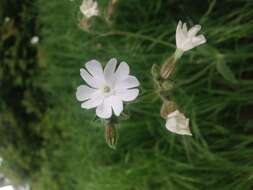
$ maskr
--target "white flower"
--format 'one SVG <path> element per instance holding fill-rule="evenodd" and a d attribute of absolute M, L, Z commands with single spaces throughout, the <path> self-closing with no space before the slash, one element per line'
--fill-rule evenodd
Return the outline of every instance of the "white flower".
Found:
<path fill-rule="evenodd" d="M 117 61 L 115 58 L 111 58 L 103 70 L 101 64 L 96 60 L 91 60 L 85 64 L 86 70 L 82 68 L 80 71 L 81 76 L 86 82 L 90 86 L 82 85 L 77 88 L 76 94 L 77 100 L 83 102 L 80 107 L 87 109 L 96 108 L 96 115 L 101 118 L 107 119 L 111 117 L 113 113 L 117 116 L 119 116 L 123 110 L 123 102 L 127 102 L 132 101 L 138 97 L 139 91 L 136 87 L 139 87 L 139 82 L 135 76 L 129 75 L 129 67 L 127 63 L 123 62 L 120 63 L 116 69 Z"/>
<path fill-rule="evenodd" d="M 38 43 L 39 43 L 39 37 L 37 36 L 33 36 L 30 41 L 30 43 L 34 45 Z"/>
<path fill-rule="evenodd" d="M 184 52 L 189 50 L 200 45 L 205 43 L 206 41 L 204 35 L 200 35 L 196 36 L 199 31 L 201 30 L 201 26 L 200 25 L 196 25 L 192 27 L 188 32 L 187 29 L 186 23 L 183 24 L 183 26 L 181 21 L 179 21 L 176 31 L 176 42 L 177 48 L 183 51 Z"/>
<path fill-rule="evenodd" d="M 190 130 L 189 127 L 189 119 L 185 117 L 185 115 L 181 113 L 177 110 L 171 113 L 167 116 L 166 124 L 166 128 L 170 131 L 177 134 L 184 135 L 192 135 Z"/>
<path fill-rule="evenodd" d="M 83 1 L 80 7 L 80 10 L 84 16 L 88 18 L 99 15 L 98 5 L 96 1 L 90 0 L 83 0 Z"/>

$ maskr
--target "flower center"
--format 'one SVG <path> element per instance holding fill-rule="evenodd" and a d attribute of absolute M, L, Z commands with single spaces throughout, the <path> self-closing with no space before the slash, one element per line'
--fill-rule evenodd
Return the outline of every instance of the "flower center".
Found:
<path fill-rule="evenodd" d="M 103 89 L 104 94 L 105 93 L 108 93 L 112 90 L 111 89 L 109 86 L 105 86 Z"/>

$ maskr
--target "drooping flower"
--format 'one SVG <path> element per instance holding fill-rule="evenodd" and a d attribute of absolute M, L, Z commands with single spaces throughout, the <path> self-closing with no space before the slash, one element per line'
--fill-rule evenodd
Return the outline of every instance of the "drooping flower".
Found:
<path fill-rule="evenodd" d="M 107 119 L 111 117 L 113 113 L 117 116 L 119 116 L 123 110 L 123 102 L 127 102 L 132 101 L 138 97 L 139 91 L 136 87 L 140 86 L 139 85 L 139 81 L 135 76 L 129 75 L 129 67 L 126 62 L 122 62 L 117 66 L 117 61 L 115 58 L 111 58 L 103 70 L 100 63 L 96 60 L 91 60 L 85 64 L 86 69 L 80 69 L 80 73 L 82 78 L 86 81 L 87 85 L 82 85 L 77 88 L 76 94 L 77 100 L 82 102 L 81 107 L 87 109 L 96 108 L 96 115 L 101 118 Z"/>
<path fill-rule="evenodd" d="M 80 7 L 80 10 L 85 17 L 87 18 L 91 18 L 91 17 L 99 15 L 99 11 L 97 2 L 92 0 L 83 0 L 83 1 Z"/>
<path fill-rule="evenodd" d="M 206 37 L 205 39 L 204 35 L 197 35 L 197 33 L 201 30 L 201 26 L 200 25 L 196 25 L 192 27 L 189 31 L 187 31 L 187 27 L 185 22 L 183 25 L 181 21 L 179 21 L 176 31 L 176 43 L 177 49 L 178 49 L 184 52 L 189 50 L 202 44 L 206 43 Z"/>
<path fill-rule="evenodd" d="M 184 135 L 192 135 L 190 130 L 189 127 L 189 119 L 185 117 L 185 115 L 177 110 L 168 115 L 166 121 L 166 128 L 170 131 L 177 134 Z"/>

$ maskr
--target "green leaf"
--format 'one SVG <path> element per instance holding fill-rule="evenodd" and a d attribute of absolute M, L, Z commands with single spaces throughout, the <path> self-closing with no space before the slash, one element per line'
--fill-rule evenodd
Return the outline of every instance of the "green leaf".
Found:
<path fill-rule="evenodd" d="M 222 61 L 218 61 L 220 62 L 217 62 L 216 67 L 217 65 L 217 70 L 223 77 L 225 79 L 228 81 L 232 82 L 233 83 L 237 83 L 237 79 L 235 78 L 234 74 L 230 68 L 226 63 L 227 62 Z"/>

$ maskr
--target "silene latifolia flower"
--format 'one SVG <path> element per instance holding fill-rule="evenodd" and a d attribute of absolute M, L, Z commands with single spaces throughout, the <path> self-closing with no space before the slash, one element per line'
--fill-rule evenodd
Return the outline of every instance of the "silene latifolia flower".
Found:
<path fill-rule="evenodd" d="M 97 60 L 91 60 L 85 64 L 86 69 L 82 68 L 80 71 L 81 76 L 88 85 L 82 85 L 77 88 L 76 94 L 77 100 L 82 102 L 81 107 L 85 109 L 89 109 L 96 108 L 96 115 L 100 118 L 107 119 L 111 118 L 113 114 L 118 116 L 122 113 L 123 109 L 123 102 L 127 102 L 132 101 L 136 99 L 139 93 L 139 89 L 135 88 L 139 86 L 139 82 L 135 76 L 129 75 L 130 70 L 128 65 L 126 62 L 122 62 L 117 66 L 117 61 L 115 58 L 111 58 L 107 64 L 104 69 L 101 65 Z"/>
<path fill-rule="evenodd" d="M 176 43 L 177 49 L 178 49 L 184 52 L 189 50 L 202 44 L 206 43 L 206 37 L 205 39 L 204 35 L 197 35 L 197 33 L 201 30 L 201 26 L 200 25 L 196 25 L 191 28 L 188 31 L 186 23 L 181 23 L 183 22 L 179 21 L 176 31 Z"/>
<path fill-rule="evenodd" d="M 83 0 L 83 1 L 80 7 L 80 10 L 85 17 L 89 19 L 90 18 L 94 16 L 98 16 L 99 14 L 98 3 L 96 1 L 90 0 Z"/>
<path fill-rule="evenodd" d="M 168 115 L 166 121 L 166 128 L 170 131 L 177 134 L 182 135 L 188 135 L 192 136 L 191 132 L 189 128 L 189 119 L 185 117 L 185 115 L 177 110 Z"/>
<path fill-rule="evenodd" d="M 206 38 L 202 35 L 197 35 L 197 33 L 201 30 L 201 26 L 199 25 L 195 25 L 191 28 L 188 31 L 186 23 L 181 23 L 183 22 L 179 21 L 177 26 L 176 33 L 176 46 L 177 48 L 175 52 L 172 56 L 168 57 L 164 64 L 162 66 L 160 74 L 163 79 L 167 79 L 169 77 L 173 74 L 175 70 L 176 64 L 183 54 L 183 53 L 196 47 L 202 44 L 206 43 Z"/>

